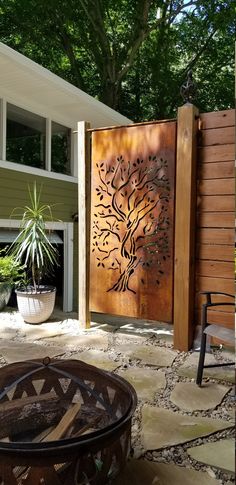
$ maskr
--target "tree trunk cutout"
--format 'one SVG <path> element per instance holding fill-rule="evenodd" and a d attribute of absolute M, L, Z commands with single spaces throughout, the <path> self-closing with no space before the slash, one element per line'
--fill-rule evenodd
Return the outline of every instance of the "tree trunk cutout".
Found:
<path fill-rule="evenodd" d="M 95 189 L 96 193 L 96 200 L 94 217 L 92 225 L 92 250 L 95 254 L 97 266 L 117 273 L 116 281 L 107 291 L 125 292 L 129 291 L 135 294 L 136 292 L 132 287 L 132 277 L 140 264 L 147 269 L 154 264 L 159 266 L 154 281 L 155 285 L 160 285 L 159 280 L 164 273 L 164 263 L 170 256 L 169 239 L 168 235 L 170 224 L 168 212 L 168 207 L 170 196 L 170 184 L 167 174 L 167 160 L 150 155 L 146 161 L 138 158 L 134 161 L 125 160 L 121 154 L 112 164 L 105 161 L 95 164 L 99 181 Z M 145 283 L 141 277 L 141 285 Z"/>

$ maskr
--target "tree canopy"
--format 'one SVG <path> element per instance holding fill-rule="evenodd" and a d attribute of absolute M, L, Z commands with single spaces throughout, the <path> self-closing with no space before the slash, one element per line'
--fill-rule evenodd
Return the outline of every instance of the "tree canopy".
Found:
<path fill-rule="evenodd" d="M 187 71 L 192 67 L 198 88 L 197 106 L 203 111 L 229 108 L 233 106 L 234 78 L 234 0 L 178 0 L 46 0 L 0 0 L 0 15 L 1 41 L 22 53 L 123 114 L 136 121 L 167 118 L 175 115 L 177 107 L 182 104 L 180 96 L 180 87 L 186 77 Z"/>

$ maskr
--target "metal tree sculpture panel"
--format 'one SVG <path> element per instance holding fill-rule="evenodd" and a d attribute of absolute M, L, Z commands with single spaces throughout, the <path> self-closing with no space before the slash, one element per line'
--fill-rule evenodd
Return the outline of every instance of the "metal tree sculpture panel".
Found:
<path fill-rule="evenodd" d="M 171 321 L 172 315 L 173 240 L 174 182 L 176 122 L 166 123 L 155 123 L 95 131 L 92 134 L 92 178 L 91 223 L 90 307 L 92 311 L 156 320 Z"/>

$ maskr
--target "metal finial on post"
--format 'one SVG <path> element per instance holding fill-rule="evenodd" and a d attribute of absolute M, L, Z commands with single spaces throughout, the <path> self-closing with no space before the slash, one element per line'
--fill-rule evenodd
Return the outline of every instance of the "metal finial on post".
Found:
<path fill-rule="evenodd" d="M 196 85 L 196 84 L 193 79 L 193 75 L 191 70 L 189 70 L 187 74 L 187 79 L 182 85 L 180 89 L 180 93 L 185 103 L 193 103 L 193 102 L 196 97 L 197 90 Z"/>

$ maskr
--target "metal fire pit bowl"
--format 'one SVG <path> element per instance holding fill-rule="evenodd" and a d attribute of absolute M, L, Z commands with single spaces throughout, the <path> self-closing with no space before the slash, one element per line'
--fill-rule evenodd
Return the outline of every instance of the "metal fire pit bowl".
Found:
<path fill-rule="evenodd" d="M 74 423 L 75 431 L 82 416 L 88 416 L 88 422 L 90 411 L 93 417 L 100 414 L 99 421 L 95 429 L 90 430 L 85 434 L 73 437 L 73 432 L 63 438 L 56 441 L 48 441 L 36 442 L 27 437 L 27 433 L 10 437 L 10 441 L 0 437 L 0 485 L 103 485 L 111 482 L 124 466 L 130 451 L 131 425 L 131 419 L 136 407 L 137 401 L 136 393 L 132 386 L 122 378 L 114 374 L 102 370 L 78 360 L 51 360 L 46 357 L 43 361 L 37 360 L 20 362 L 8 365 L 0 369 L 0 405 L 16 400 L 30 396 L 37 396 L 52 392 L 64 402 L 72 403 L 81 402 L 81 409 Z M 43 430 L 39 429 L 38 434 Z"/>

